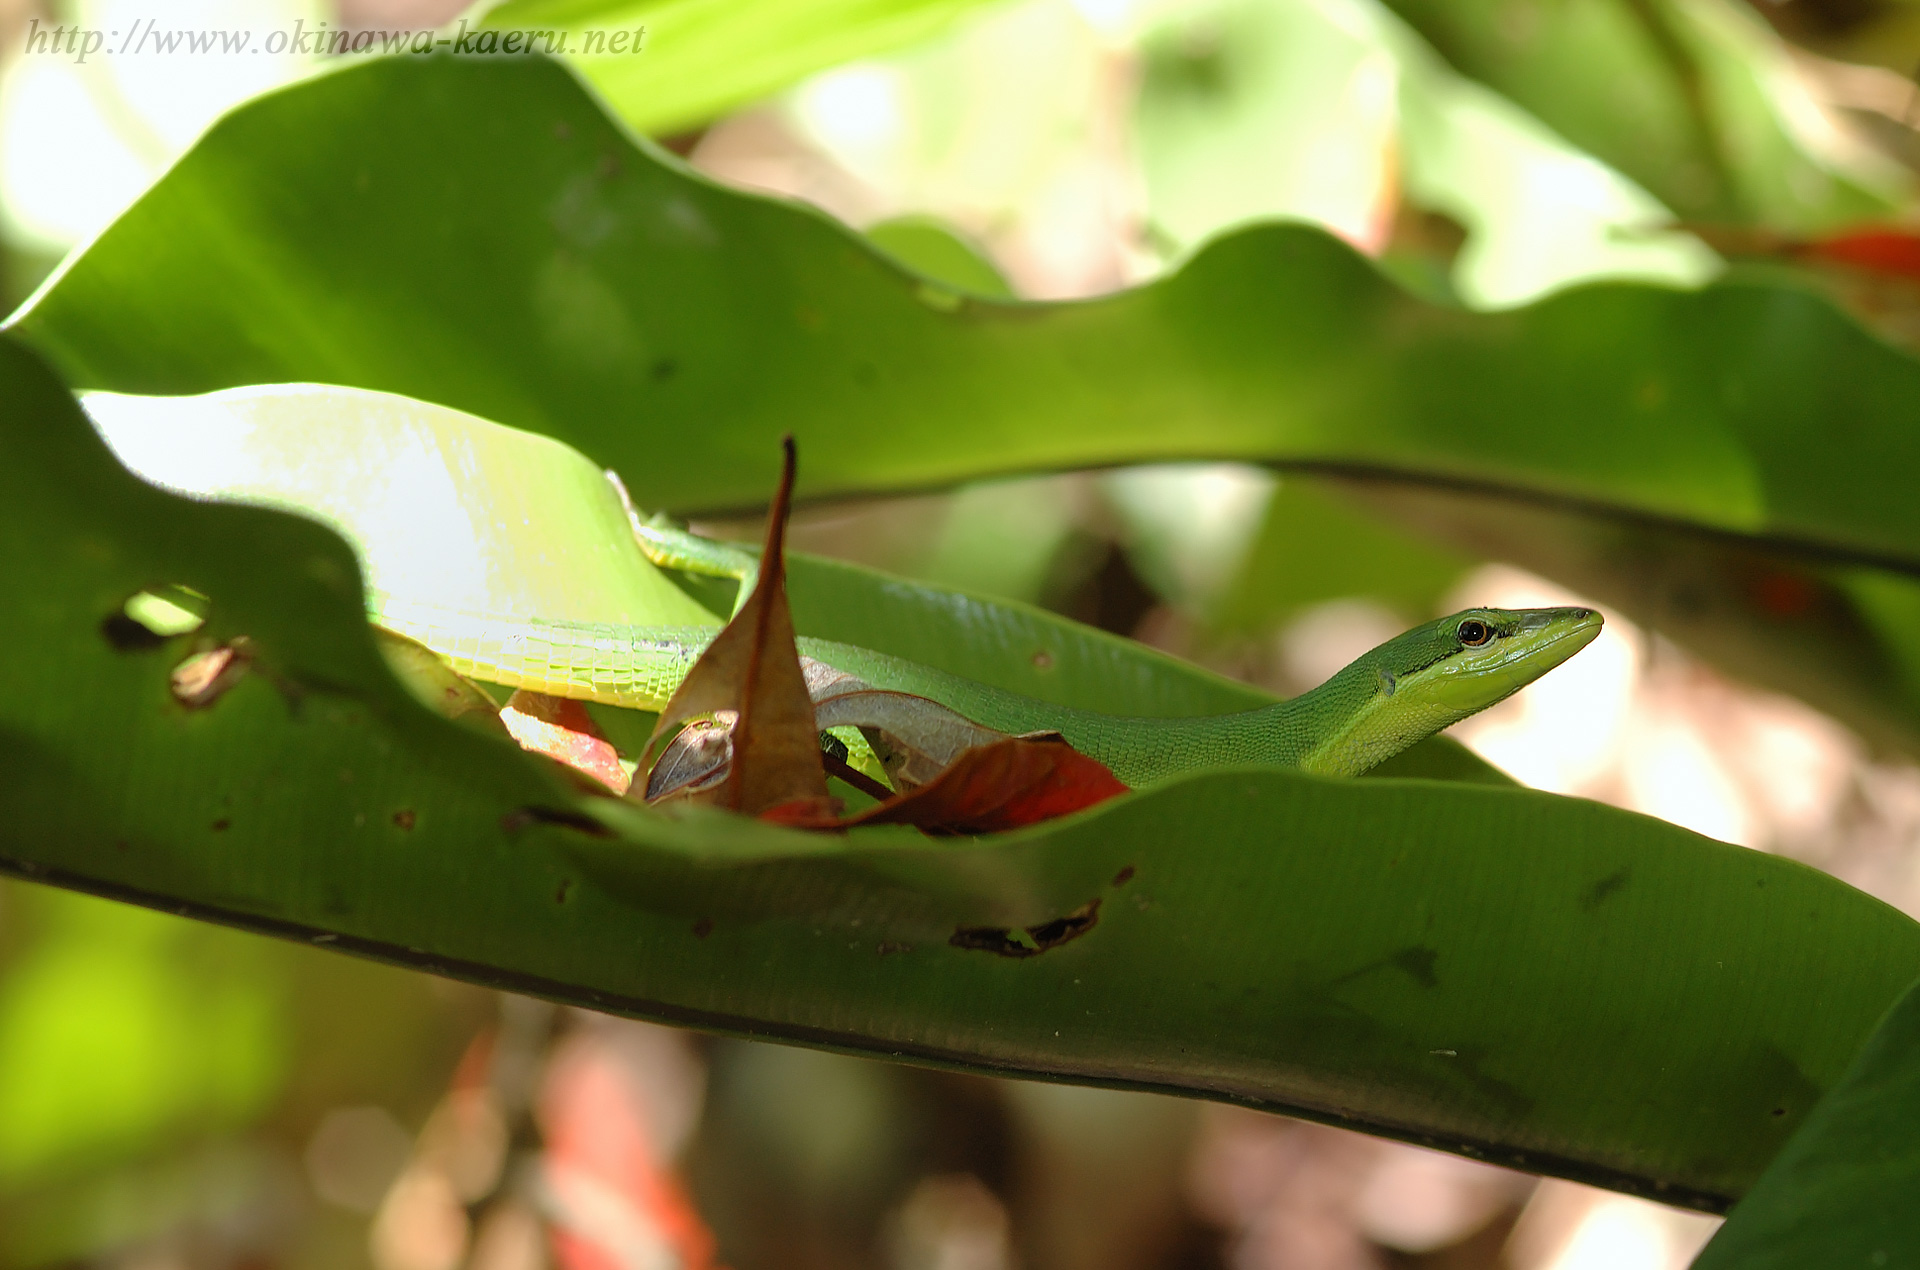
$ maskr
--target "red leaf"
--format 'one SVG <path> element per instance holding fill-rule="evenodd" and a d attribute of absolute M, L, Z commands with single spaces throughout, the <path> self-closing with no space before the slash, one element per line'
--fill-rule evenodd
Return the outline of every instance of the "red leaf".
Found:
<path fill-rule="evenodd" d="M 1811 242 L 1803 248 L 1805 254 L 1818 259 L 1845 264 L 1872 272 L 1920 281 L 1920 236 L 1908 231 L 1888 228 L 1872 228 L 1858 230 Z"/>
<path fill-rule="evenodd" d="M 599 781 L 617 794 L 624 793 L 631 782 L 613 746 L 606 740 L 580 701 L 521 690 L 515 692 L 500 712 L 500 719 L 522 748 L 544 754 Z"/>
<path fill-rule="evenodd" d="M 1007 831 L 1078 811 L 1129 791 L 1102 763 L 1079 753 L 1058 736 L 1012 737 L 966 751 L 930 783 L 841 821 L 783 818 L 782 823 L 811 828 L 834 828 L 865 824 L 910 824 L 932 834 L 980 834 Z"/>

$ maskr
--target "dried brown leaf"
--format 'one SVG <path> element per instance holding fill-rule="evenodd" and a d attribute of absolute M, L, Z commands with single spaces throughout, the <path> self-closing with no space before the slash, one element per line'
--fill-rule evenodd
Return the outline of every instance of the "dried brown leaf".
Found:
<path fill-rule="evenodd" d="M 661 715 L 647 750 L 650 755 L 658 738 L 678 724 L 732 710 L 737 716 L 732 732 L 732 761 L 727 775 L 707 799 L 716 805 L 751 815 L 795 803 L 830 808 L 812 703 L 799 659 L 787 596 L 783 542 L 796 465 L 794 441 L 785 437 L 783 472 L 770 512 L 759 577 L 751 595 L 694 666 Z"/>

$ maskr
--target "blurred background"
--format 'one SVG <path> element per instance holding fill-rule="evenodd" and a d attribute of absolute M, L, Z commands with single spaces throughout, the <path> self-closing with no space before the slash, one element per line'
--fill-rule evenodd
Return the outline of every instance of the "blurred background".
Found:
<path fill-rule="evenodd" d="M 0 882 L 0 1266 L 596 1270 L 721 1266 L 985 1270 L 1101 1268 L 1655 1270 L 1683 1266 L 1717 1225 L 1712 1218 L 1279 1117 L 1155 1096 L 961 1076 L 604 1018 L 23 883 Z M 1066 299 L 1132 286 L 1173 268 L 1209 237 L 1255 218 L 1325 225 L 1422 295 L 1483 310 L 1513 307 L 1578 282 L 1618 277 L 1694 285 L 1733 267 L 1790 270 L 1899 343 L 1920 332 L 1912 265 L 1860 248 L 1859 228 L 1905 224 L 1920 190 L 1920 7 L 1878 0 L 1002 0 L 955 10 L 864 58 L 692 121 L 652 117 L 632 84 L 596 78 L 614 108 L 714 179 L 810 202 L 924 272 L 982 293 Z M 1059 611 L 1287 694 L 1304 689 L 1403 626 L 1469 604 L 1598 603 L 1610 620 L 1599 643 L 1537 686 L 1456 730 L 1461 740 L 1526 784 L 1633 808 L 1748 847 L 1793 855 L 1920 916 L 1920 769 L 1841 685 L 1780 696 L 1745 681 L 1782 682 L 1780 650 L 1741 642 L 1742 617 L 1819 610 L 1831 583 L 1801 566 L 1448 492 L 1231 465 L 1194 464 L 1001 481 L 920 497 L 802 509 L 796 546 Z M 8 310 L 151 183 L 226 108 L 327 68 L 313 55 L 60 56 L 28 47 L 30 33 L 53 25 L 374 29 L 433 26 L 460 16 L 459 0 L 194 0 L 0 3 L 0 296 Z M 659 2 L 572 7 L 649 20 Z M 757 522 L 697 526 L 752 539 Z"/>

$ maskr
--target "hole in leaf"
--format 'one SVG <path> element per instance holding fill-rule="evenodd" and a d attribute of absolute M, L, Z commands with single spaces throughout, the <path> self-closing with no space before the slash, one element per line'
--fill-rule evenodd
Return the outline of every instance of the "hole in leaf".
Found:
<path fill-rule="evenodd" d="M 197 630 L 204 624 L 207 605 L 205 596 L 182 586 L 165 586 L 140 591 L 128 599 L 119 611 L 108 616 L 102 623 L 102 634 L 114 648 L 124 652 L 147 651 L 161 646 L 169 639 Z"/>
<path fill-rule="evenodd" d="M 1100 899 L 1095 899 L 1068 914 L 1039 925 L 1023 928 L 1001 928 L 981 927 L 957 929 L 949 939 L 949 944 L 958 948 L 991 952 L 998 955 L 1016 958 L 1035 956 L 1077 938 L 1091 930 L 1097 924 Z"/>

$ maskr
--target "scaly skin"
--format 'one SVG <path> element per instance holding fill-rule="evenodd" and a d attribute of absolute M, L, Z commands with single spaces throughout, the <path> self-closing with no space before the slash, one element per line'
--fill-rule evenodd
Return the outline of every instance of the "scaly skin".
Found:
<path fill-rule="evenodd" d="M 1200 768 L 1247 764 L 1273 765 L 1332 775 L 1355 775 L 1509 695 L 1575 654 L 1599 633 L 1602 618 L 1589 608 L 1473 609 L 1414 628 L 1368 652 L 1315 689 L 1288 701 L 1234 714 L 1180 718 L 1123 717 L 1053 705 L 853 645 L 801 638 L 800 652 L 878 687 L 931 698 L 990 728 L 1014 734 L 1054 729 L 1132 788 Z M 426 644 L 463 675 L 517 688 L 645 710 L 660 710 L 716 632 L 707 628 L 629 627 L 475 617 L 378 597 L 369 604 L 371 621 Z"/>

